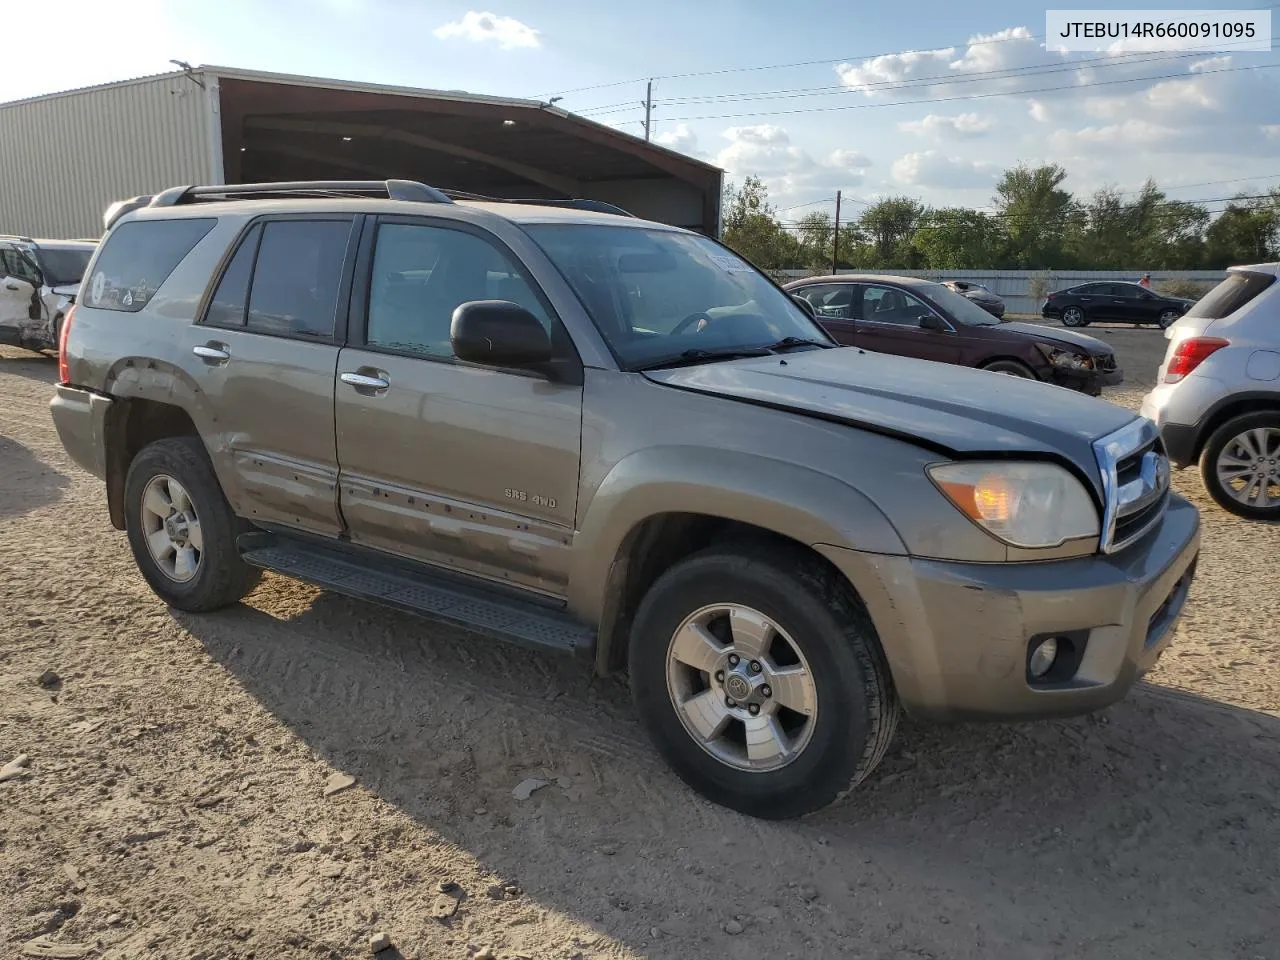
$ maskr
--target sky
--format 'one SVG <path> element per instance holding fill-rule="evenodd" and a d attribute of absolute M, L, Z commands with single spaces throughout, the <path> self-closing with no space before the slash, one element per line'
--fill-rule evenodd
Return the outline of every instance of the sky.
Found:
<path fill-rule="evenodd" d="M 1280 53 L 1066 53 L 1045 47 L 1045 9 L 1009 0 L 930 0 L 894 4 L 790 0 L 784 3 L 658 0 L 612 6 L 580 0 L 473 0 L 461 3 L 402 0 L 131 0 L 48 0 L 40 4 L 39 37 L 5 40 L 0 102 L 171 70 L 169 60 L 535 99 L 563 96 L 557 105 L 641 136 L 647 78 L 653 77 L 653 136 L 659 143 L 723 166 L 731 180 L 760 175 L 784 221 L 831 207 L 838 189 L 851 213 L 882 196 L 909 195 L 931 205 L 989 207 L 1000 172 L 1017 163 L 1059 163 L 1070 173 L 1066 185 L 1080 195 L 1105 186 L 1132 192 L 1150 176 L 1177 199 L 1214 200 L 1280 185 Z M 1229 8 L 1280 9 L 1261 0 L 1236 0 Z"/>

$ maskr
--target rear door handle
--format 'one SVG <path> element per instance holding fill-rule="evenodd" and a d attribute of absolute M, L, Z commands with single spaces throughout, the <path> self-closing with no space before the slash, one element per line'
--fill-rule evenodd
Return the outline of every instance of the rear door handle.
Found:
<path fill-rule="evenodd" d="M 223 344 L 218 344 L 214 342 L 193 347 L 193 354 L 199 357 L 209 365 L 218 365 L 226 363 L 230 358 L 230 354 Z"/>
<path fill-rule="evenodd" d="M 7 283 L 5 288 L 11 291 L 17 291 L 21 288 L 17 284 L 13 283 Z"/>
<path fill-rule="evenodd" d="M 389 388 L 389 381 L 379 370 L 379 375 L 359 372 L 344 372 L 339 375 L 342 382 L 362 391 L 383 391 Z"/>

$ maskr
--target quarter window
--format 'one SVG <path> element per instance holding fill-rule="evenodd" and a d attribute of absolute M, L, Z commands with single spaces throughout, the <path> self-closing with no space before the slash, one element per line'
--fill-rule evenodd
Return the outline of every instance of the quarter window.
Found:
<path fill-rule="evenodd" d="M 177 266 L 217 222 L 212 218 L 192 219 L 138 220 L 119 225 L 110 234 L 84 289 L 82 303 L 88 308 L 137 313 L 148 304 Z"/>
<path fill-rule="evenodd" d="M 383 224 L 378 229 L 371 277 L 366 342 L 373 346 L 451 359 L 450 329 L 454 310 L 463 303 L 481 300 L 505 300 L 524 306 L 551 331 L 551 321 L 520 266 L 496 246 L 469 232 L 438 227 L 404 224 Z"/>

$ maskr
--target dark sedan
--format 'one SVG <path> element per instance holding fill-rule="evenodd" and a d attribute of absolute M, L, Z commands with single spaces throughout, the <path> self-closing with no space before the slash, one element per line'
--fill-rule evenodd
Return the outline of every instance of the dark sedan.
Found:
<path fill-rule="evenodd" d="M 937 282 L 894 276 L 843 276 L 802 279 L 786 285 L 787 291 L 811 308 L 816 318 L 838 343 L 873 351 L 968 366 L 1043 381 L 1098 396 L 1103 385 L 1116 385 L 1124 380 L 1110 346 L 1088 335 L 1033 324 L 1005 322 L 996 318 L 971 301 Z"/>
<path fill-rule="evenodd" d="M 977 304 L 997 318 L 1002 318 L 1007 310 L 1003 299 L 982 284 L 970 281 L 954 280 L 952 281 L 942 281 L 943 285 Z"/>
<path fill-rule="evenodd" d="M 1112 322 L 1140 324 L 1156 324 L 1163 329 L 1173 324 L 1193 305 L 1194 301 L 1182 298 L 1163 296 L 1137 283 L 1113 281 L 1082 284 L 1059 292 L 1050 293 L 1042 309 L 1042 316 L 1048 319 L 1059 319 L 1067 327 L 1081 327 L 1093 322 Z"/>

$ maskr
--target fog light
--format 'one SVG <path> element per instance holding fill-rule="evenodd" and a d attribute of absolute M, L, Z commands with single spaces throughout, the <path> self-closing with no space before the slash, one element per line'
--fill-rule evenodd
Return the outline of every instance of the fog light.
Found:
<path fill-rule="evenodd" d="M 1041 678 L 1049 672 L 1055 662 L 1058 652 L 1058 640 L 1052 637 L 1041 642 L 1032 652 L 1028 667 L 1030 675 L 1034 678 Z"/>

